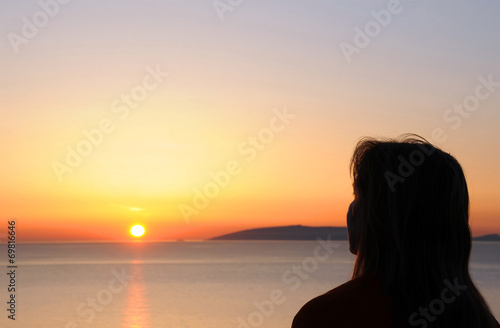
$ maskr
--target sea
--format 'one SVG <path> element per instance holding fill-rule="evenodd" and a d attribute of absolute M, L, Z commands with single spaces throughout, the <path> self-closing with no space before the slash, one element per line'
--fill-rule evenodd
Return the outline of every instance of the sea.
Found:
<path fill-rule="evenodd" d="M 17 244 L 15 268 L 9 268 L 6 245 L 0 247 L 0 262 L 2 273 L 0 280 L 1 327 L 34 328 L 71 328 L 82 327 L 105 328 L 146 328 L 153 327 L 188 328 L 215 327 L 219 328 L 290 327 L 294 316 L 305 302 L 349 280 L 352 274 L 355 257 L 349 253 L 347 241 L 227 241 L 136 243 Z M 471 261 L 471 275 L 496 317 L 500 319 L 500 243 L 476 242 L 473 246 Z M 8 292 L 12 274 L 10 270 L 15 270 L 14 280 L 15 292 Z M 11 294 L 15 294 L 13 307 Z"/>

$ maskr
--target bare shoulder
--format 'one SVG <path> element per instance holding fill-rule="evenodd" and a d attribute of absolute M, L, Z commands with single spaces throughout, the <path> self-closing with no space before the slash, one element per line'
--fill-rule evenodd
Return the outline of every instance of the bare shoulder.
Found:
<path fill-rule="evenodd" d="M 367 276 L 351 280 L 309 301 L 302 307 L 293 320 L 292 328 L 299 328 L 306 327 L 310 328 L 319 327 L 368 327 L 388 327 L 392 321 L 392 317 L 390 299 L 384 296 L 381 283 L 375 276 Z"/>

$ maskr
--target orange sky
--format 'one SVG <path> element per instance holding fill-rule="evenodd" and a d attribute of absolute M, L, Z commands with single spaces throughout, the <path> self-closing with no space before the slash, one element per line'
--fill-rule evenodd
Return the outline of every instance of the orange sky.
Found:
<path fill-rule="evenodd" d="M 146 226 L 145 240 L 202 239 L 241 229 L 279 225 L 344 226 L 347 206 L 353 200 L 348 165 L 356 141 L 363 136 L 394 136 L 409 132 L 421 134 L 458 158 L 467 174 L 471 197 L 471 223 L 474 235 L 500 233 L 499 146 L 500 93 L 499 44 L 488 37 L 500 24 L 494 13 L 499 4 L 483 4 L 481 8 L 465 3 L 449 8 L 441 4 L 405 3 L 400 13 L 393 15 L 389 24 L 347 60 L 341 44 L 356 45 L 356 27 L 362 28 L 375 18 L 369 12 L 386 8 L 387 2 L 373 1 L 371 5 L 332 1 L 254 3 L 248 2 L 221 16 L 212 6 L 190 3 L 113 1 L 100 5 L 71 1 L 25 42 L 16 44 L 4 37 L 1 121 L 0 128 L 2 219 L 17 219 L 20 242 L 130 240 L 129 228 L 136 223 Z M 2 34 L 23 36 L 23 16 L 30 18 L 41 9 L 36 1 L 2 4 Z M 193 203 L 198 191 L 214 195 L 197 201 L 198 208 Z M 188 206 L 197 210 L 187 215 Z M 220 187 L 214 187 L 214 179 L 218 179 Z"/>

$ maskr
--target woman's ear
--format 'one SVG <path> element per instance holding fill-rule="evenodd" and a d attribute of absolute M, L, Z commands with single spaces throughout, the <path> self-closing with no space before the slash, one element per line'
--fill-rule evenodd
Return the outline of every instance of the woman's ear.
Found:
<path fill-rule="evenodd" d="M 354 200 L 349 206 L 349 208 L 347 214 L 347 225 L 348 235 L 349 245 L 349 249 L 352 254 L 357 255 L 357 244 L 358 240 L 357 235 L 357 229 L 356 227 L 358 223 L 357 217 L 356 219 L 355 214 L 356 213 L 355 209 Z"/>

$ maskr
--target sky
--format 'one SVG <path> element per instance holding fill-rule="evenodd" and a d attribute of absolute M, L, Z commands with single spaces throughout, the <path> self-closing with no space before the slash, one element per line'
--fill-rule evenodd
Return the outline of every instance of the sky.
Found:
<path fill-rule="evenodd" d="M 387 1 L 211 0 L 203 1 L 117 0 L 101 1 L 25 0 L 0 3 L 1 67 L 0 150 L 4 159 L 0 162 L 2 232 L 7 230 L 7 221 L 15 218 L 19 242 L 101 241 L 131 241 L 129 228 L 136 223 L 147 228 L 143 240 L 203 239 L 243 229 L 283 225 L 344 226 L 346 210 L 353 197 L 348 165 L 355 145 L 362 136 L 395 137 L 404 133 L 417 133 L 458 158 L 465 170 L 471 198 L 471 226 L 473 234 L 500 233 L 500 181 L 499 166 L 500 44 L 494 34 L 500 29 L 498 1 Z"/>

